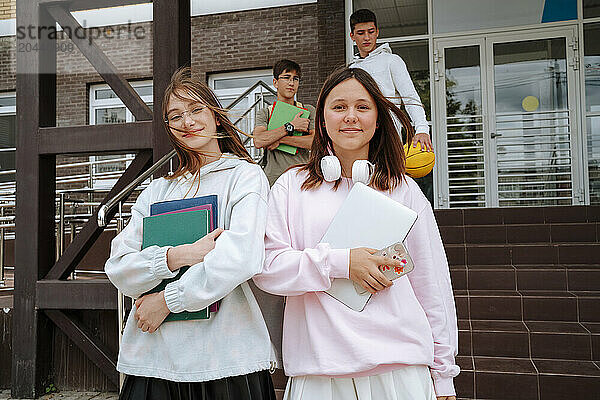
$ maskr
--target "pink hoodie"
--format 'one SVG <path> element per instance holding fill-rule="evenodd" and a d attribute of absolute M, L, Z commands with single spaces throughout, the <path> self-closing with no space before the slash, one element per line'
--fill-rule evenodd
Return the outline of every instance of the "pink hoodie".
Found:
<path fill-rule="evenodd" d="M 331 249 L 328 244 L 319 242 L 351 188 L 351 180 L 345 178 L 336 191 L 332 190 L 333 184 L 325 182 L 316 190 L 301 191 L 301 186 L 307 175 L 296 168 L 286 172 L 277 181 L 270 191 L 265 242 L 266 256 L 263 272 L 253 278 L 257 286 L 270 293 L 287 296 L 283 332 L 283 357 L 286 374 L 290 376 L 317 375 L 356 377 L 377 374 L 400 368 L 404 365 L 424 364 L 430 366 L 437 396 L 454 395 L 453 379 L 460 371 L 454 360 L 457 350 L 457 322 L 447 260 L 434 216 L 429 203 L 413 180 L 409 178 L 388 196 L 416 211 L 418 219 L 405 241 L 416 268 L 409 274 L 394 281 L 393 286 L 374 295 L 362 312 L 355 312 L 322 291 L 329 289 L 332 278 L 349 278 L 349 249 Z"/>

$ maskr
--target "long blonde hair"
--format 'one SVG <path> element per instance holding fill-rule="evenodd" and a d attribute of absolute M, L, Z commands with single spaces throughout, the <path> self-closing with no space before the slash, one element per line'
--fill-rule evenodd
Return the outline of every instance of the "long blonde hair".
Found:
<path fill-rule="evenodd" d="M 244 146 L 238 134 L 247 135 L 236 127 L 228 118 L 227 111 L 221 105 L 215 94 L 208 86 L 192 76 L 191 68 L 184 67 L 177 70 L 173 75 L 170 82 L 165 91 L 162 104 L 163 124 L 170 140 L 179 157 L 179 164 L 175 172 L 166 179 L 174 179 L 183 175 L 187 172 L 194 174 L 198 172 L 203 164 L 207 155 L 189 147 L 177 139 L 168 123 L 167 114 L 169 101 L 171 96 L 186 101 L 190 99 L 196 99 L 208 107 L 214 114 L 215 118 L 218 123 L 219 131 L 214 133 L 208 133 L 218 139 L 218 144 L 221 152 L 231 153 L 249 162 L 254 163 L 248 152 Z"/>

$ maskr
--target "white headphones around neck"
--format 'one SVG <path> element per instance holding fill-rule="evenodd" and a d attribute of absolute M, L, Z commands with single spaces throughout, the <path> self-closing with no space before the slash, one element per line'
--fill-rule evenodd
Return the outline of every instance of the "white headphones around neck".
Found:
<path fill-rule="evenodd" d="M 321 170 L 325 181 L 330 182 L 338 180 L 341 176 L 341 165 L 339 159 L 333 155 L 323 156 L 320 164 Z M 352 166 L 352 181 L 355 183 L 359 182 L 367 185 L 370 183 L 371 177 L 374 171 L 374 164 L 367 160 L 356 160 Z"/>

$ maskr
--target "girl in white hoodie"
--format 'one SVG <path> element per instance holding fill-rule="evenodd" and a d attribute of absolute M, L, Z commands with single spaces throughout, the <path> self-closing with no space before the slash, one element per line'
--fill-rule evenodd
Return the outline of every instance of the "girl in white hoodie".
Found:
<path fill-rule="evenodd" d="M 390 113 L 394 113 L 408 129 L 407 117 L 383 95 L 370 75 L 361 69 L 345 68 L 335 72 L 327 79 L 319 96 L 316 111 L 316 132 L 308 164 L 288 170 L 271 186 L 265 244 L 266 258 L 263 272 L 252 279 L 259 287 L 274 294 L 287 296 L 283 332 L 283 360 L 286 374 L 290 377 L 284 400 L 437 400 L 456 400 L 453 379 L 459 371 L 454 359 L 457 349 L 457 321 L 447 261 L 431 206 L 414 181 L 406 176 L 401 142 Z M 417 212 L 418 218 L 404 242 L 416 266 L 411 273 L 391 282 L 378 270 L 380 265 L 399 266 L 399 261 L 374 255 L 375 250 L 364 248 L 334 248 L 320 241 L 353 185 L 354 165 L 356 160 L 368 160 L 375 165 L 369 186 Z M 354 311 L 324 292 L 336 278 L 348 278 L 374 294 L 362 312 Z M 342 176 L 322 172 L 321 159 L 329 153 L 338 157 Z M 372 205 L 364 204 L 366 214 Z M 408 140 L 413 135 L 409 127 Z"/>
<path fill-rule="evenodd" d="M 179 158 L 179 167 L 172 176 L 154 180 L 140 195 L 131 210 L 131 219 L 126 227 L 112 242 L 111 254 L 104 269 L 112 283 L 126 295 L 137 299 L 127 321 L 119 354 L 117 369 L 127 376 L 119 399 L 202 400 L 216 399 L 229 400 L 274 400 L 275 396 L 269 370 L 275 367 L 276 359 L 267 328 L 256 300 L 246 281 L 261 270 L 264 257 L 264 235 L 269 185 L 260 167 L 253 162 L 241 142 L 236 130 L 223 111 L 214 93 L 204 84 L 192 77 L 190 69 L 182 69 L 175 73 L 165 93 L 162 105 L 166 130 Z M 150 215 L 150 206 L 157 202 L 208 195 L 218 195 L 218 229 L 194 243 L 170 247 L 151 246 L 142 249 L 143 218 Z M 220 309 L 207 320 L 196 320 L 163 322 L 169 313 L 201 310 L 220 300 Z M 174 277 L 182 266 L 191 266 L 178 280 L 168 284 L 163 291 L 142 296 L 165 279 Z"/>

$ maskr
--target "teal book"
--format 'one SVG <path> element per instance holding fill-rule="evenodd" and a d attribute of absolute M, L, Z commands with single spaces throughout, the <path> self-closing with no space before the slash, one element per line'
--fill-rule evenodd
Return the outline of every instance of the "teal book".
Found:
<path fill-rule="evenodd" d="M 211 216 L 207 209 L 193 211 L 158 215 L 145 217 L 143 221 L 143 238 L 142 249 L 153 245 L 164 246 L 174 246 L 192 243 L 206 235 L 210 229 Z M 204 319 L 208 319 L 210 315 L 208 308 L 202 310 L 193 312 L 170 313 L 164 321 L 174 321 Z M 160 284 L 144 294 L 155 293 L 164 290 L 167 284 L 177 280 L 190 268 L 186 266 L 179 269 L 175 277 L 163 280 Z"/>
<path fill-rule="evenodd" d="M 282 126 L 286 123 L 291 122 L 299 112 L 304 113 L 300 116 L 307 119 L 311 113 L 307 110 L 281 101 L 276 101 L 273 105 L 273 109 L 268 123 L 267 130 L 270 130 L 278 128 Z M 296 147 L 284 144 L 280 144 L 276 149 L 282 151 L 295 155 L 297 151 Z M 301 132 L 294 131 L 293 135 L 298 136 L 303 136 Z"/>

